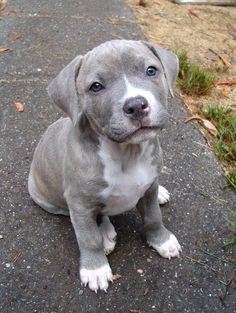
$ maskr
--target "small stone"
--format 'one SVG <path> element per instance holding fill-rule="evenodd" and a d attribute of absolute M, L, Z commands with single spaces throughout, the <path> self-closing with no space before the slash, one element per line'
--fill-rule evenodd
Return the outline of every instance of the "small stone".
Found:
<path fill-rule="evenodd" d="M 143 274 L 144 270 L 143 272 L 143 269 L 139 269 L 136 271 L 140 274 Z"/>

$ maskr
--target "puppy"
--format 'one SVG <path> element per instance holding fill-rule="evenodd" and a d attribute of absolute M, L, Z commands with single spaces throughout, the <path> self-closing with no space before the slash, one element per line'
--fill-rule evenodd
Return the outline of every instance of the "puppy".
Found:
<path fill-rule="evenodd" d="M 119 214 L 136 207 L 141 214 L 146 232 L 147 243 L 164 258 L 178 257 L 181 248 L 176 238 L 163 224 L 158 201 L 163 204 L 169 200 L 169 193 L 164 187 L 157 185 L 162 161 L 161 150 L 156 134 L 164 125 L 168 117 L 166 108 L 168 94 L 173 95 L 173 88 L 178 72 L 178 59 L 173 53 L 150 43 L 142 41 L 114 40 L 102 44 L 90 51 L 85 56 L 80 55 L 70 62 L 49 85 L 48 92 L 52 99 L 69 117 L 60 119 L 51 125 L 44 134 L 35 151 L 29 175 L 28 186 L 31 197 L 41 207 L 51 213 L 69 215 L 74 228 L 80 251 L 80 276 L 82 283 L 95 292 L 100 289 L 106 291 L 112 278 L 112 272 L 106 256 L 114 249 L 116 242 L 116 232 L 108 217 Z"/>

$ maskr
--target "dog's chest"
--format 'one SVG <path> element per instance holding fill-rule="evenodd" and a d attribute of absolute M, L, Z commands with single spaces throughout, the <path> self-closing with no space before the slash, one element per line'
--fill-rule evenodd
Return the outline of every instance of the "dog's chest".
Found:
<path fill-rule="evenodd" d="M 102 214 L 114 215 L 122 213 L 135 207 L 138 201 L 144 194 L 154 181 L 157 175 L 156 170 L 156 166 L 152 164 L 153 158 L 152 154 L 154 147 L 153 145 L 147 145 L 147 143 L 140 149 L 135 150 L 135 148 L 119 149 L 116 144 L 106 142 L 102 142 L 99 154 L 104 166 L 104 179 L 108 186 L 101 193 L 105 206 Z"/>

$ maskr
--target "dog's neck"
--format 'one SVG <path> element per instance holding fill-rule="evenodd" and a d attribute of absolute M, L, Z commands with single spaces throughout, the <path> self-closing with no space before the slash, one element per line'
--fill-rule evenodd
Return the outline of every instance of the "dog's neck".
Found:
<path fill-rule="evenodd" d="M 114 162 L 121 165 L 121 169 L 124 170 L 132 164 L 136 164 L 139 160 L 143 158 L 144 154 L 146 153 L 151 154 L 153 150 L 154 146 L 150 145 L 150 141 L 144 141 L 138 144 L 124 143 L 118 143 L 111 140 L 101 135 L 99 137 L 99 146 L 100 150 L 98 154 L 103 155 L 107 156 L 103 159 L 107 159 L 108 162 Z M 150 149 L 150 153 L 149 152 Z"/>

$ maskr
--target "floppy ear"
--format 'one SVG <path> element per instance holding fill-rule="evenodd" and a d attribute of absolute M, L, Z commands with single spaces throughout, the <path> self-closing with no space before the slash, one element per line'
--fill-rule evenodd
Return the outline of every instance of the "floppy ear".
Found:
<path fill-rule="evenodd" d="M 142 41 L 153 53 L 159 60 L 163 68 L 165 77 L 166 79 L 169 90 L 171 96 L 174 97 L 174 93 L 173 91 L 174 85 L 178 75 L 179 67 L 179 63 L 178 59 L 176 55 L 170 51 L 155 45 L 151 43 L 146 41 Z"/>
<path fill-rule="evenodd" d="M 61 71 L 52 81 L 49 85 L 47 89 L 49 95 L 57 106 L 63 110 L 72 120 L 74 127 L 78 119 L 79 108 L 78 103 L 78 99 L 75 84 L 76 78 L 77 78 L 80 66 L 81 66 L 82 56 L 77 56 L 64 68 Z"/>

